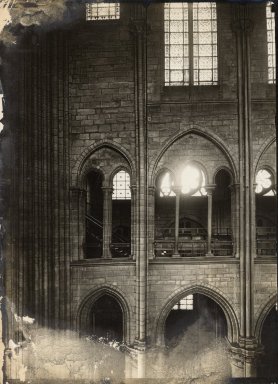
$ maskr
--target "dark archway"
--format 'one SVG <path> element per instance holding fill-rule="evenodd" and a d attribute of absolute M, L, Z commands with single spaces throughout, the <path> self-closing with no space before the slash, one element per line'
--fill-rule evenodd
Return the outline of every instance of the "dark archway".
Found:
<path fill-rule="evenodd" d="M 87 193 L 86 206 L 86 237 L 85 258 L 99 258 L 102 256 L 103 228 L 103 193 L 102 189 L 103 177 L 99 171 L 95 170 L 91 170 L 88 174 L 86 180 L 86 189 Z"/>
<path fill-rule="evenodd" d="M 212 210 L 213 214 L 212 221 L 213 229 L 212 242 L 213 254 L 217 256 L 228 256 L 232 255 L 233 251 L 232 246 L 232 235 L 231 194 L 230 188 L 231 180 L 230 173 L 225 169 L 220 169 L 215 176 L 215 189 L 213 192 L 213 208 Z"/>
<path fill-rule="evenodd" d="M 92 334 L 93 334 L 99 337 L 103 337 L 109 340 L 123 341 L 123 314 L 122 309 L 120 305 L 116 299 L 110 295 L 104 294 L 96 300 L 91 309 L 90 314 L 90 325 Z"/>
<path fill-rule="evenodd" d="M 114 174 L 113 181 L 112 208 L 112 242 L 110 248 L 112 257 L 129 257 L 131 253 L 131 201 L 130 176 L 128 172 L 121 168 L 117 173 Z"/>
<path fill-rule="evenodd" d="M 260 366 L 257 374 L 261 377 L 267 378 L 278 377 L 278 342 L 277 344 L 278 336 L 278 324 L 277 313 L 275 307 L 273 307 L 266 318 L 264 322 L 261 334 L 261 342 L 264 348 L 264 354 L 262 357 Z"/>
<path fill-rule="evenodd" d="M 194 294 L 188 295 L 175 304 L 171 311 L 169 313 L 165 323 L 165 341 L 167 346 L 172 347 L 183 341 L 185 336 L 189 347 L 193 352 L 197 352 L 217 341 L 223 339 L 227 334 L 227 324 L 224 312 L 216 302 L 204 295 L 196 293 Z"/>

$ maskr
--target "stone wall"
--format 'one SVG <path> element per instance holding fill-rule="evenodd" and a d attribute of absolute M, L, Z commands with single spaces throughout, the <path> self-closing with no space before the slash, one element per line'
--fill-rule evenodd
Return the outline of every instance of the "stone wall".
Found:
<path fill-rule="evenodd" d="M 15 286 L 7 285 L 21 315 L 32 313 L 43 325 L 59 328 L 71 326 L 80 330 L 80 316 L 89 311 L 96 295 L 107 292 L 113 295 L 122 303 L 125 312 L 126 342 L 133 344 L 143 326 L 147 324 L 147 337 L 138 343 L 163 343 L 163 322 L 170 304 L 187 292 L 205 293 L 220 305 L 230 320 L 229 341 L 239 342 L 238 336 L 249 324 L 253 338 L 255 325 L 276 290 L 275 260 L 255 257 L 254 221 L 247 219 L 255 216 L 253 184 L 256 169 L 262 165 L 275 169 L 274 127 L 275 107 L 274 86 L 267 84 L 265 4 L 248 6 L 221 4 L 217 5 L 218 23 L 219 83 L 215 86 L 165 87 L 163 83 L 164 52 L 163 41 L 163 4 L 151 4 L 147 9 L 134 4 L 121 3 L 121 20 L 93 22 L 77 21 L 67 28 L 48 31 L 29 31 L 17 52 L 10 51 L 7 60 L 18 77 L 18 84 L 7 96 L 10 116 L 14 97 L 19 105 L 10 128 L 16 140 L 11 190 L 13 206 L 9 217 L 13 234 L 8 249 Z M 153 258 L 154 191 L 155 177 L 164 166 L 177 171 L 187 162 L 193 160 L 203 166 L 208 183 L 213 183 L 216 172 L 221 168 L 228 169 L 232 176 L 232 220 L 236 235 L 236 252 L 228 257 L 219 259 L 202 257 L 176 260 Z M 93 168 L 101 169 L 107 184 L 111 186 L 111 174 L 120 167 L 130 170 L 133 191 L 132 208 L 132 257 L 127 260 L 84 260 L 83 247 L 85 234 L 84 201 L 84 176 Z M 250 294 L 248 313 L 252 319 L 246 320 L 241 301 Z M 140 239 L 139 232 L 148 234 Z M 24 63 L 23 68 L 18 64 L 22 59 Z M 246 68 L 241 67 L 242 59 Z"/>

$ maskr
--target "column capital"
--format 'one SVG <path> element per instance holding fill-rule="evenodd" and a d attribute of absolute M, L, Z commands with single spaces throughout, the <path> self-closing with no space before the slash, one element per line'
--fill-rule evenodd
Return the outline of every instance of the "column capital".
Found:
<path fill-rule="evenodd" d="M 132 194 L 136 193 L 137 189 L 138 189 L 137 185 L 133 184 L 131 186 L 130 184 L 130 189 Z"/>
<path fill-rule="evenodd" d="M 154 195 L 155 195 L 156 189 L 156 187 L 154 186 L 149 186 L 148 189 L 149 194 Z"/>
<path fill-rule="evenodd" d="M 102 186 L 102 189 L 104 193 L 106 192 L 107 193 L 111 193 L 112 195 L 113 191 L 113 188 L 109 186 Z"/>
<path fill-rule="evenodd" d="M 146 345 L 146 341 L 143 341 L 136 338 L 134 342 L 134 350 L 141 351 L 141 352 L 145 351 L 147 347 Z"/>
<path fill-rule="evenodd" d="M 172 189 L 173 189 L 173 190 L 176 195 L 181 194 L 182 188 L 182 186 L 178 185 L 174 185 Z"/>
<path fill-rule="evenodd" d="M 146 23 L 144 19 L 133 19 L 129 24 L 129 29 L 131 33 L 137 36 L 142 36 L 147 32 L 147 28 Z"/>
<path fill-rule="evenodd" d="M 242 336 L 239 336 L 239 347 L 250 351 L 253 350 L 257 350 L 258 348 L 258 342 L 256 338 L 255 337 L 251 337 L 247 338 Z"/>
<path fill-rule="evenodd" d="M 212 195 L 213 192 L 216 186 L 216 184 L 208 184 L 210 185 L 206 185 L 205 187 L 207 194 L 208 195 Z"/>
<path fill-rule="evenodd" d="M 257 183 L 253 183 L 253 188 L 254 194 L 257 186 Z"/>
<path fill-rule="evenodd" d="M 230 184 L 228 187 L 232 192 L 237 191 L 235 190 L 239 190 L 240 186 L 240 183 L 233 183 L 235 184 Z"/>
<path fill-rule="evenodd" d="M 232 373 L 234 377 L 255 377 L 257 368 L 257 361 L 263 353 L 263 347 L 257 344 L 254 338 L 252 339 L 240 338 L 239 344 L 235 345 L 230 345 L 230 351 L 231 361 Z M 244 341 L 245 345 L 240 345 Z M 253 346 L 251 348 L 250 342 Z"/>

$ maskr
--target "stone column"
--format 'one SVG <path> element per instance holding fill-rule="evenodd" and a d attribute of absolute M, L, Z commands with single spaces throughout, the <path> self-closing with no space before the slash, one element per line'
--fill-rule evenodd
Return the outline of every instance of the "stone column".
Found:
<path fill-rule="evenodd" d="M 144 378 L 145 374 L 144 361 L 147 336 L 147 318 L 148 256 L 147 219 L 148 197 L 148 144 L 147 121 L 147 89 L 146 66 L 147 58 L 146 31 L 147 27 L 146 20 L 146 7 L 138 2 L 133 8 L 134 14 L 130 25 L 134 38 L 134 85 L 135 83 L 134 96 L 135 136 L 136 140 L 135 144 L 136 166 L 136 183 L 137 187 L 136 196 L 136 315 L 136 335 L 134 347 L 140 351 L 140 359 L 138 356 L 138 378 Z"/>
<path fill-rule="evenodd" d="M 239 205 L 240 209 L 239 214 L 240 219 L 239 222 L 240 226 L 239 231 L 240 239 L 239 250 L 240 272 L 240 311 L 241 315 L 240 322 L 240 334 L 242 338 L 250 339 L 253 338 L 254 327 L 253 320 L 253 296 L 254 292 L 253 281 L 253 258 L 252 251 L 254 242 L 252 227 L 252 194 L 253 176 L 252 172 L 253 156 L 252 145 L 253 139 L 252 135 L 251 112 L 251 82 L 250 45 L 249 38 L 252 28 L 252 22 L 249 16 L 250 8 L 246 5 L 236 5 L 234 8 L 234 22 L 233 27 L 236 35 L 237 53 L 237 66 L 238 120 L 239 148 Z"/>
<path fill-rule="evenodd" d="M 206 188 L 208 200 L 207 199 L 208 203 L 207 224 L 207 252 L 206 256 L 212 256 L 211 242 L 212 236 L 212 193 L 215 187 L 215 185 L 208 185 Z"/>
<path fill-rule="evenodd" d="M 252 242 L 252 252 L 254 260 L 256 257 L 257 259 L 257 231 L 256 212 L 256 208 L 257 210 L 256 203 L 256 195 L 255 190 L 257 185 L 254 182 L 253 186 L 253 190 L 251 194 L 251 216 L 250 214 L 251 220 L 251 233 L 253 241 Z"/>
<path fill-rule="evenodd" d="M 104 186 L 103 188 L 102 186 L 103 194 L 103 253 L 102 257 L 105 258 L 111 258 L 110 246 L 112 239 L 112 198 L 113 188 Z"/>
<path fill-rule="evenodd" d="M 255 339 L 240 339 L 239 345 L 234 346 L 230 346 L 231 367 L 232 371 L 232 378 L 241 378 L 256 377 L 257 375 L 258 362 L 262 355 L 263 351 L 263 347 L 259 347 Z"/>
<path fill-rule="evenodd" d="M 79 260 L 85 258 L 85 241 L 86 223 L 85 219 L 86 207 L 86 191 L 80 188 L 76 187 L 70 187 L 70 196 L 71 218 L 71 240 L 72 260 Z"/>
<path fill-rule="evenodd" d="M 145 378 L 146 376 L 146 347 L 142 345 L 142 346 L 139 344 L 137 344 L 137 362 L 138 378 Z"/>
<path fill-rule="evenodd" d="M 180 202 L 181 188 L 177 186 L 177 187 L 174 188 L 174 191 L 176 195 L 176 199 L 175 220 L 175 235 L 174 252 L 172 256 L 173 257 L 180 257 L 179 251 L 178 250 L 179 232 L 179 225 L 180 207 Z"/>
<path fill-rule="evenodd" d="M 154 259 L 155 257 L 154 249 L 155 233 L 155 187 L 149 187 L 148 190 L 148 198 L 149 196 L 148 203 L 148 245 L 149 259 Z"/>
<path fill-rule="evenodd" d="M 240 225 L 239 220 L 239 208 L 240 210 L 239 203 L 239 185 L 238 183 L 236 184 L 230 185 L 231 197 L 231 225 L 232 231 L 233 251 L 233 255 L 237 258 L 239 258 L 239 241 L 240 237 L 239 230 Z"/>
<path fill-rule="evenodd" d="M 131 257 L 134 261 L 136 258 L 135 256 L 136 252 L 136 243 L 137 239 L 136 232 L 136 223 L 137 219 L 136 208 L 136 198 L 137 188 L 135 185 L 131 185 L 130 187 L 131 191 Z"/>

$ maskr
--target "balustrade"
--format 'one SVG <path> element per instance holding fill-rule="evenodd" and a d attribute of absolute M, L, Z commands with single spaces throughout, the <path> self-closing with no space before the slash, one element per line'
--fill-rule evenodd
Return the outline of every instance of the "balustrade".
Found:
<path fill-rule="evenodd" d="M 257 256 L 275 256 L 276 252 L 276 227 L 257 227 L 256 230 L 256 242 Z"/>
<path fill-rule="evenodd" d="M 199 228 L 179 228 L 178 251 L 179 255 L 183 257 L 204 256 L 207 254 L 208 248 L 208 240 L 207 231 L 203 228 L 197 227 Z M 213 256 L 233 256 L 233 243 L 230 228 L 225 228 L 220 230 L 216 228 L 212 228 L 211 237 L 211 251 Z M 156 235 L 154 245 L 155 253 L 157 257 L 165 257 L 172 256 L 175 250 L 175 228 L 166 228 L 156 227 Z"/>

